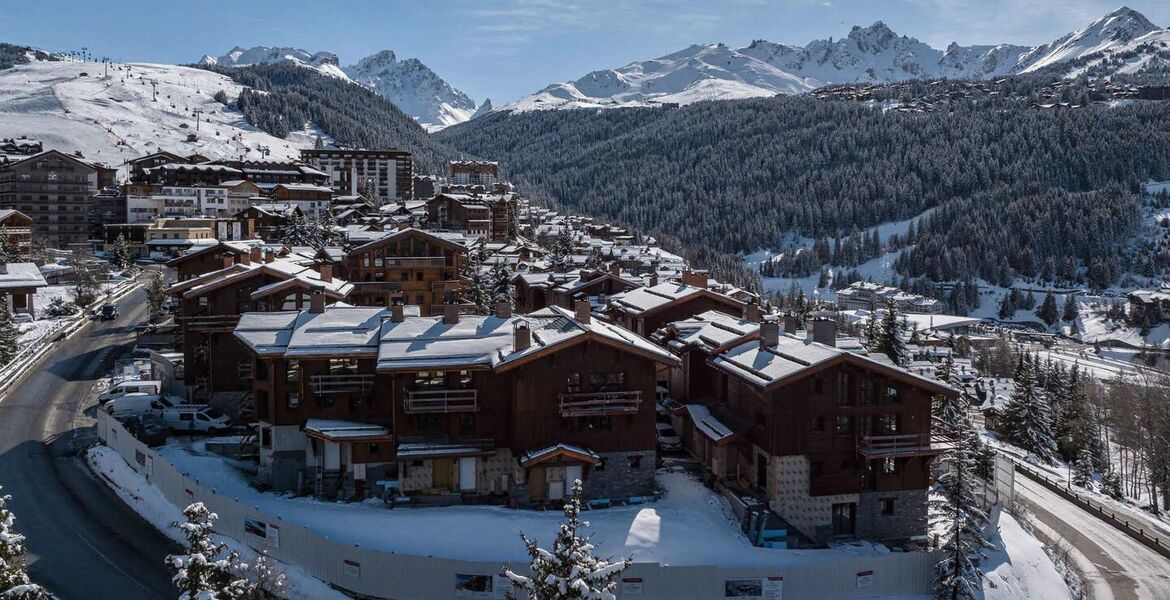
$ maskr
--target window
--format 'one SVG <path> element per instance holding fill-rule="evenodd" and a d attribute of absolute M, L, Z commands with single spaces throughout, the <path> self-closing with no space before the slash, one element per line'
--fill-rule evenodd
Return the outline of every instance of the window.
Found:
<path fill-rule="evenodd" d="M 300 402 L 300 394 L 296 392 L 290 392 L 288 395 L 288 409 L 295 409 L 299 408 Z"/>
<path fill-rule="evenodd" d="M 242 380 L 249 380 L 253 379 L 253 362 L 249 360 L 238 362 L 237 366 L 238 378 Z"/>
<path fill-rule="evenodd" d="M 300 381 L 300 366 L 298 361 L 288 361 L 286 369 L 286 383 L 296 383 Z"/>
<path fill-rule="evenodd" d="M 625 382 L 625 376 L 624 372 L 612 372 L 596 373 L 590 373 L 589 381 L 590 387 L 590 391 L 595 392 L 620 391 L 624 386 Z"/>
<path fill-rule="evenodd" d="M 850 387 L 851 387 L 850 377 L 848 373 L 839 372 L 837 378 L 837 402 L 838 406 L 849 406 L 853 404 Z"/>
<path fill-rule="evenodd" d="M 825 430 L 825 418 L 820 416 L 810 418 L 810 432 L 823 433 Z"/>
<path fill-rule="evenodd" d="M 887 403 L 893 404 L 899 402 L 899 390 L 892 386 L 886 386 L 884 394 L 886 404 Z"/>
<path fill-rule="evenodd" d="M 895 498 L 882 498 L 880 501 L 880 514 L 888 516 L 895 514 Z"/>
<path fill-rule="evenodd" d="M 473 379 L 470 371 L 459 371 L 457 374 L 457 389 L 468 389 L 472 388 Z"/>
<path fill-rule="evenodd" d="M 378 443 L 368 443 L 368 456 L 376 456 L 380 453 L 380 448 Z"/>
<path fill-rule="evenodd" d="M 581 392 L 581 377 L 580 373 L 571 373 L 567 375 L 566 388 L 566 393 L 577 393 Z"/>
<path fill-rule="evenodd" d="M 884 474 L 897 474 L 900 470 L 900 466 L 898 460 L 894 457 L 888 457 L 883 460 L 883 465 L 882 469 Z"/>
<path fill-rule="evenodd" d="M 865 379 L 860 382 L 860 395 L 861 403 L 868 405 L 876 404 L 878 400 L 877 391 L 877 387 L 874 381 L 870 379 Z"/>
<path fill-rule="evenodd" d="M 898 432 L 898 424 L 899 420 L 898 415 L 894 413 L 884 414 L 879 416 L 879 425 L 882 431 L 887 434 L 894 434 Z"/>
<path fill-rule="evenodd" d="M 641 469 L 642 455 L 630 455 L 626 458 L 628 458 L 629 468 L 634 469 Z"/>
<path fill-rule="evenodd" d="M 328 371 L 330 375 L 345 374 L 356 374 L 357 370 L 357 360 L 349 358 L 330 358 L 328 365 Z"/>
<path fill-rule="evenodd" d="M 443 373 L 434 371 L 416 373 L 414 377 L 413 390 L 441 390 L 445 388 L 445 378 Z"/>
<path fill-rule="evenodd" d="M 459 415 L 459 428 L 458 430 L 460 435 L 475 435 L 477 431 L 475 414 L 470 414 L 464 413 Z"/>
<path fill-rule="evenodd" d="M 265 427 L 260 429 L 261 435 L 261 443 L 262 447 L 267 448 L 272 448 L 272 432 L 271 428 Z"/>
<path fill-rule="evenodd" d="M 853 426 L 853 422 L 852 417 L 846 416 L 838 416 L 836 419 L 836 434 L 839 436 L 847 436 L 852 434 Z"/>

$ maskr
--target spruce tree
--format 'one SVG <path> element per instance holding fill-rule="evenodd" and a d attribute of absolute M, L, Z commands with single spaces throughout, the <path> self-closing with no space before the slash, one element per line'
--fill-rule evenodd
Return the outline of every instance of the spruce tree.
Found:
<path fill-rule="evenodd" d="M 589 536 L 580 536 L 579 530 L 589 525 L 579 519 L 581 507 L 582 484 L 579 479 L 572 483 L 570 495 L 564 506 L 565 520 L 561 525 L 551 551 L 540 548 L 534 540 L 521 533 L 521 537 L 530 557 L 533 576 L 529 577 L 506 570 L 506 575 L 512 582 L 516 590 L 525 592 L 530 600 L 614 600 L 618 577 L 631 563 L 630 559 L 612 560 L 602 560 L 593 556 L 594 547 L 590 542 Z M 514 600 L 518 597 L 510 592 L 508 597 Z"/>
<path fill-rule="evenodd" d="M 881 324 L 876 334 L 877 336 L 873 350 L 887 355 L 894 364 L 904 366 L 909 359 L 905 341 L 900 336 L 898 315 L 896 305 L 890 300 L 886 305 Z"/>
<path fill-rule="evenodd" d="M 956 439 L 962 428 L 962 423 L 968 419 L 967 412 L 968 404 L 966 398 L 960 394 L 956 396 L 941 395 L 936 397 L 932 407 L 935 426 L 935 430 L 947 439 Z M 935 378 L 952 387 L 960 388 L 952 356 L 948 353 L 936 367 Z"/>
<path fill-rule="evenodd" d="M 940 559 L 935 566 L 935 596 L 940 599 L 973 600 L 980 597 L 982 573 L 978 566 L 983 557 L 983 549 L 991 547 L 982 533 L 988 521 L 978 492 L 974 451 L 965 441 L 971 439 L 972 429 L 968 420 L 964 418 L 956 422 L 958 441 L 942 453 L 936 461 L 935 493 L 930 501 L 933 524 L 940 532 Z"/>
<path fill-rule="evenodd" d="M 493 302 L 512 302 L 514 297 L 514 291 L 512 281 L 512 274 L 502 263 L 498 263 L 492 268 L 491 275 L 491 295 Z"/>
<path fill-rule="evenodd" d="M 161 271 L 155 273 L 151 278 L 146 291 L 146 296 L 148 305 L 152 318 L 161 313 L 164 304 L 167 298 L 165 277 Z"/>
<path fill-rule="evenodd" d="M 482 265 L 480 261 L 480 253 L 474 251 L 469 254 L 469 262 L 463 273 L 467 283 L 464 294 L 466 300 L 475 306 L 476 314 L 485 315 L 491 314 L 492 285 L 484 274 Z"/>
<path fill-rule="evenodd" d="M 109 259 L 111 266 L 118 270 L 127 268 L 132 262 L 127 241 L 123 234 L 119 234 L 110 250 Z"/>
<path fill-rule="evenodd" d="M 1051 410 L 1044 392 L 1037 383 L 1035 359 L 1023 356 L 1016 370 L 1014 389 L 1010 400 L 1004 410 L 1001 420 L 1002 433 L 1007 441 L 1033 454 L 1043 462 L 1051 463 L 1056 450 L 1056 443 L 1053 433 L 1053 420 Z"/>
<path fill-rule="evenodd" d="M 1070 293 L 1066 295 L 1062 311 L 1061 320 L 1067 322 L 1071 323 L 1077 319 L 1079 312 L 1078 304 L 1074 293 Z"/>
<path fill-rule="evenodd" d="M 1055 296 L 1052 291 L 1048 291 L 1036 314 L 1044 323 L 1050 326 L 1057 322 L 1059 315 Z"/>
<path fill-rule="evenodd" d="M 10 297 L 0 297 L 0 366 L 6 365 L 13 361 L 19 354 L 19 341 L 20 333 L 19 328 L 14 321 L 9 305 Z"/>
<path fill-rule="evenodd" d="M 172 524 L 180 529 L 187 541 L 185 554 L 167 556 L 165 561 L 172 574 L 172 582 L 180 591 L 179 600 L 234 600 L 248 593 L 251 586 L 247 580 L 234 574 L 239 570 L 237 552 L 228 551 L 226 545 L 212 541 L 213 525 L 218 516 L 208 510 L 202 502 L 196 502 L 185 508 L 183 512 L 187 522 Z"/>
<path fill-rule="evenodd" d="M 24 569 L 24 556 L 26 552 L 24 545 L 25 538 L 14 530 L 15 517 L 7 505 L 11 497 L 0 493 L 0 598 L 7 600 L 49 600 L 53 597 L 39 585 L 32 583 Z"/>

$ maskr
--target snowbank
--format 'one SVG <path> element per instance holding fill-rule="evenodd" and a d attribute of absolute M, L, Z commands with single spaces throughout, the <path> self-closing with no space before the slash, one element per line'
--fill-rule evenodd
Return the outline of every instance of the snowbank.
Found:
<path fill-rule="evenodd" d="M 981 564 L 986 576 L 983 585 L 983 600 L 1018 600 L 1024 598 L 1051 600 L 1073 599 L 1074 595 L 1040 542 L 1030 534 L 1009 514 L 1003 512 L 999 518 L 997 535 L 990 540 L 999 549 L 987 551 L 987 559 Z"/>

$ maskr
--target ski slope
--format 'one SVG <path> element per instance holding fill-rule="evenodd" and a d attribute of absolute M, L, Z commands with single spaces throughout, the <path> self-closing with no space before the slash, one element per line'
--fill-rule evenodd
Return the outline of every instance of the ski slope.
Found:
<path fill-rule="evenodd" d="M 301 148 L 311 148 L 319 132 L 306 125 L 285 140 L 269 135 L 247 123 L 240 112 L 213 99 L 214 94 L 222 89 L 233 102 L 243 88 L 225 76 L 195 68 L 156 64 L 113 64 L 107 76 L 101 63 L 40 61 L 0 71 L 0 137 L 28 137 L 43 140 L 45 149 L 55 149 L 68 153 L 80 152 L 85 160 L 119 167 L 129 159 L 164 150 L 184 155 L 196 153 L 212 158 L 284 159 L 297 157 Z M 202 111 L 197 133 L 195 119 L 197 110 Z M 197 134 L 197 141 L 188 141 L 189 134 Z"/>

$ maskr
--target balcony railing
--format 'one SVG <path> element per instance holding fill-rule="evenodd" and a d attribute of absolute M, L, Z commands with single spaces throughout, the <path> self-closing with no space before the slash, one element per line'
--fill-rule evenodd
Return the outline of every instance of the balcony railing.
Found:
<path fill-rule="evenodd" d="M 238 323 L 240 315 L 197 315 L 181 317 L 179 319 L 184 328 L 193 331 L 210 332 L 233 331 Z"/>
<path fill-rule="evenodd" d="M 422 268 L 426 267 L 441 268 L 446 266 L 446 259 L 441 255 L 436 257 L 386 257 L 384 260 L 384 266 L 388 268 Z"/>
<path fill-rule="evenodd" d="M 314 375 L 310 377 L 309 383 L 314 395 L 323 395 L 357 393 L 365 394 L 373 390 L 374 382 L 374 374 L 326 374 L 324 375 Z"/>
<path fill-rule="evenodd" d="M 616 391 L 614 392 L 577 393 L 566 393 L 560 395 L 560 412 L 562 417 L 574 417 L 637 413 L 641 402 L 641 391 Z"/>
<path fill-rule="evenodd" d="M 868 458 L 878 458 L 908 456 L 920 456 L 940 453 L 948 447 L 944 441 L 937 439 L 932 439 L 929 434 L 895 434 L 893 435 L 875 435 L 861 436 L 857 445 L 859 453 Z"/>
<path fill-rule="evenodd" d="M 405 412 L 410 414 L 419 413 L 439 413 L 474 412 L 478 410 L 477 395 L 477 390 L 473 389 L 465 390 L 430 390 L 408 391 L 405 406 Z"/>

